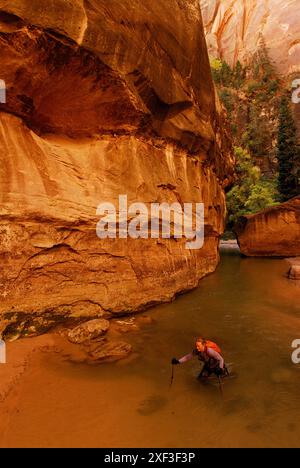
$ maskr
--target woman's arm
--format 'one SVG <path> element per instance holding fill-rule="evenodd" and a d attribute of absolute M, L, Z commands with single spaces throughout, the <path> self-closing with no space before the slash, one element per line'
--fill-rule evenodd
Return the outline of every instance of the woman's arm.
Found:
<path fill-rule="evenodd" d="M 190 360 L 194 357 L 195 353 L 194 355 L 194 351 L 185 356 L 180 359 L 179 358 L 179 363 L 182 364 Z"/>

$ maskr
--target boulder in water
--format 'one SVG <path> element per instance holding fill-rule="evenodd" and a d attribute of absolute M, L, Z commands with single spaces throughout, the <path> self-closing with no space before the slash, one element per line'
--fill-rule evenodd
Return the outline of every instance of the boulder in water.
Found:
<path fill-rule="evenodd" d="M 73 329 L 68 333 L 68 337 L 69 341 L 75 344 L 81 344 L 88 341 L 98 338 L 107 332 L 109 325 L 109 321 L 104 319 L 94 319 L 96 320 L 91 320 L 80 325 Z"/>
<path fill-rule="evenodd" d="M 296 257 L 300 255 L 300 195 L 284 203 L 271 207 L 253 215 L 242 216 L 234 228 L 242 254 L 249 256 L 284 257 Z"/>
<path fill-rule="evenodd" d="M 296 264 L 298 265 L 292 265 L 288 273 L 288 277 L 293 280 L 300 280 L 300 264 Z"/>

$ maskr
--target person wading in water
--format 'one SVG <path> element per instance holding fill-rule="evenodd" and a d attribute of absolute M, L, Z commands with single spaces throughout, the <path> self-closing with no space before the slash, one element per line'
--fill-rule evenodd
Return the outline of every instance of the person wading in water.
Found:
<path fill-rule="evenodd" d="M 197 356 L 200 361 L 204 362 L 204 365 L 198 377 L 200 379 L 210 377 L 213 373 L 219 378 L 223 376 L 230 375 L 228 371 L 223 358 L 221 354 L 221 350 L 217 344 L 211 341 L 199 337 L 196 342 L 195 349 L 189 354 L 185 356 L 178 360 L 177 358 L 173 358 L 171 362 L 173 366 L 174 365 L 182 364 Z"/>

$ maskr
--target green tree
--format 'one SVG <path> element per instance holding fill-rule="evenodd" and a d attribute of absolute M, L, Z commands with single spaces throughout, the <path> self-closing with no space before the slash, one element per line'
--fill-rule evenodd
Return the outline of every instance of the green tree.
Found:
<path fill-rule="evenodd" d="M 219 96 L 221 101 L 225 107 L 228 113 L 229 117 L 230 117 L 232 112 L 234 109 L 234 101 L 232 93 L 230 90 L 231 89 L 224 88 L 219 91 Z"/>
<path fill-rule="evenodd" d="M 227 195 L 228 222 L 227 227 L 230 231 L 240 216 L 257 212 L 269 206 L 276 204 L 277 192 L 276 182 L 263 178 L 260 169 L 256 166 L 255 166 L 249 153 L 242 148 L 238 147 L 234 149 L 237 163 L 236 169 L 237 175 L 237 180 L 235 185 Z"/>
<path fill-rule="evenodd" d="M 248 148 L 252 156 L 259 158 L 267 158 L 270 152 L 272 143 L 272 137 L 268 120 L 266 116 L 262 115 L 262 109 L 255 103 L 251 103 L 249 109 L 249 121 L 246 127 L 246 131 L 243 137 L 243 141 L 244 145 Z"/>
<path fill-rule="evenodd" d="M 234 74 L 233 71 L 227 62 L 223 61 L 222 63 L 222 67 L 220 72 L 221 74 L 221 83 L 223 86 L 227 86 L 229 87 L 233 85 L 234 78 Z"/>
<path fill-rule="evenodd" d="M 243 67 L 240 61 L 238 60 L 235 67 L 233 72 L 234 74 L 234 85 L 236 89 L 240 89 L 244 84 L 244 83 L 246 76 L 246 71 Z"/>
<path fill-rule="evenodd" d="M 216 84 L 225 87 L 232 87 L 234 82 L 234 72 L 231 68 L 226 62 L 221 60 L 217 58 L 212 58 L 211 56 L 210 61 L 213 79 Z"/>
<path fill-rule="evenodd" d="M 276 188 L 276 181 L 265 180 L 261 179 L 259 182 L 251 187 L 250 193 L 245 205 L 246 210 L 251 213 L 255 213 L 275 204 L 276 204 L 276 199 L 277 195 Z"/>
<path fill-rule="evenodd" d="M 285 201 L 295 196 L 300 194 L 300 148 L 297 141 L 297 133 L 290 105 L 290 99 L 284 95 L 281 101 L 280 107 L 277 154 L 279 165 L 278 188 L 282 201 Z"/>
<path fill-rule="evenodd" d="M 210 63 L 212 74 L 213 79 L 216 84 L 220 85 L 221 83 L 221 76 L 222 62 L 220 59 L 212 57 L 210 57 Z"/>

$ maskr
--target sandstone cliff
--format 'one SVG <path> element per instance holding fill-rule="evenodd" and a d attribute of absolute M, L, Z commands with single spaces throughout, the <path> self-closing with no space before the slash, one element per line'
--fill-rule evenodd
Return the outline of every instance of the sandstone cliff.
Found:
<path fill-rule="evenodd" d="M 222 58 L 232 65 L 239 59 L 243 63 L 256 52 L 260 42 L 260 37 L 263 35 L 271 57 L 277 66 L 279 72 L 283 74 L 289 74 L 300 71 L 300 13 L 299 0 L 200 0 L 209 51 L 211 55 Z"/>
<path fill-rule="evenodd" d="M 218 240 L 224 226 L 225 202 L 223 190 L 230 181 L 233 164 L 227 131 L 216 105 L 198 0 L 187 2 L 180 0 L 99 0 L 81 1 L 55 0 L 51 2 L 18 0 L 8 2 L 0 0 L 0 77 L 7 83 L 7 103 L 0 106 L 0 220 L 1 296 L 0 311 L 6 319 L 15 319 L 23 313 L 24 323 L 31 324 L 31 316 L 48 317 L 49 323 L 69 315 L 97 316 L 136 311 L 151 304 L 172 299 L 176 293 L 195 287 L 203 276 L 214 270 L 218 262 Z M 128 202 L 205 202 L 205 247 L 199 251 L 186 250 L 184 240 L 133 240 L 99 240 L 96 236 L 96 206 L 105 200 L 117 204 L 119 194 L 128 194 Z"/>
<path fill-rule="evenodd" d="M 249 256 L 274 256 L 291 257 L 300 255 L 300 197 L 296 197 L 286 203 L 272 207 L 254 215 L 242 217 L 235 229 L 242 254 Z"/>

